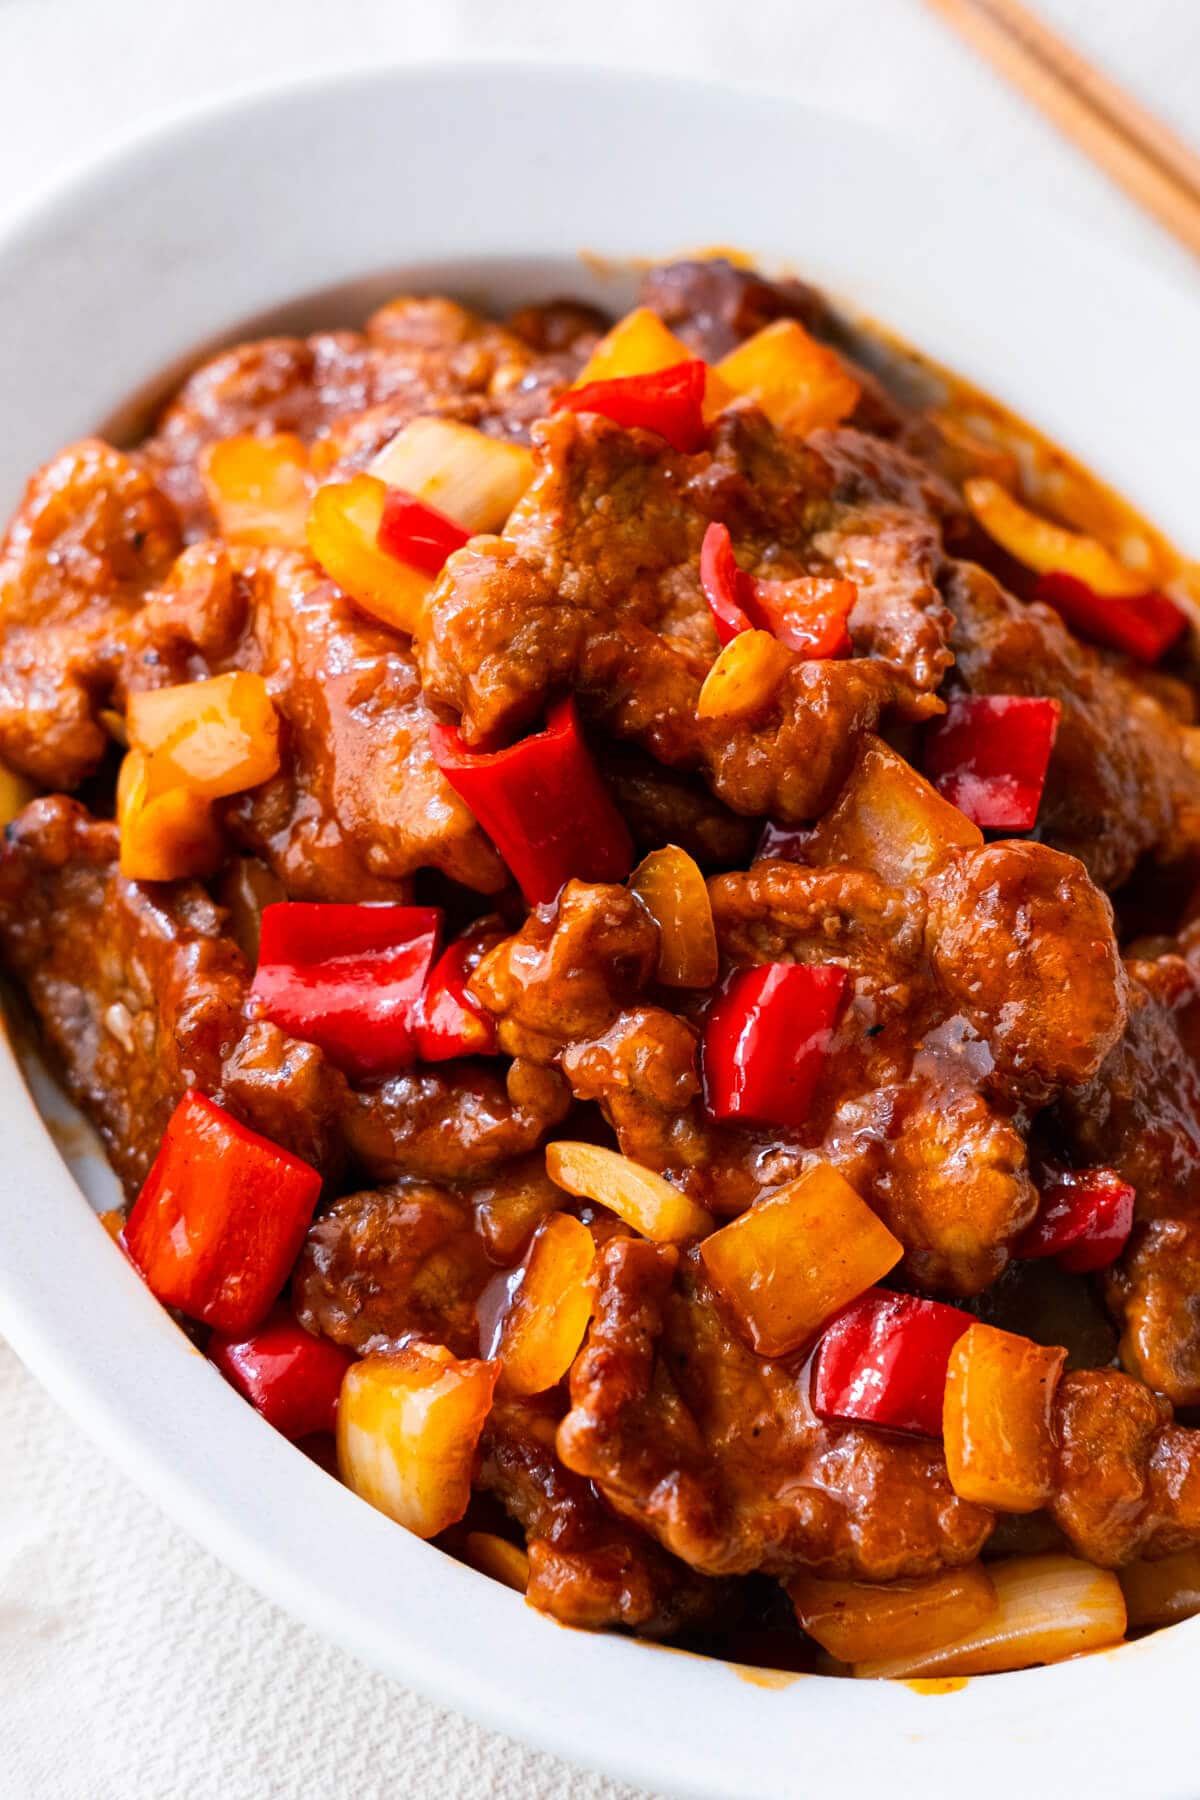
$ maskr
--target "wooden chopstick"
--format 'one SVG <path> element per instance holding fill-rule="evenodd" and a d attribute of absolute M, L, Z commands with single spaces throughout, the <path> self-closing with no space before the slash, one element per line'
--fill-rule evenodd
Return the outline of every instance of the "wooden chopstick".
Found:
<path fill-rule="evenodd" d="M 1099 71 L 1016 0 L 926 0 L 978 52 L 1025 93 L 1063 133 L 1085 151 L 1189 249 L 1200 256 L 1200 156 L 1176 134 L 1134 101 L 1117 83 Z"/>

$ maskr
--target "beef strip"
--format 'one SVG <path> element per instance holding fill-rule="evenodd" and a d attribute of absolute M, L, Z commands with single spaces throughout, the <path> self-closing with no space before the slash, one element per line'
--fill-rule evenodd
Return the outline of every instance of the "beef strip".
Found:
<path fill-rule="evenodd" d="M 1173 1425 L 1171 1406 L 1137 1380 L 1113 1370 L 1088 1370 L 1065 1374 L 1055 1397 L 1054 1424 L 1057 1441 L 1056 1490 L 1049 1512 L 1079 1554 L 1102 1567 L 1119 1567 L 1141 1555 L 1160 1556 L 1200 1544 L 1200 1433 Z"/>
<path fill-rule="evenodd" d="M 166 410 L 145 452 L 163 487 L 183 513 L 191 536 L 206 534 L 214 526 L 198 471 L 201 454 L 212 441 L 246 431 L 294 432 L 319 445 L 323 470 L 361 468 L 402 426 L 420 414 L 457 418 L 499 435 L 524 439 L 532 422 L 546 413 L 554 395 L 575 376 L 584 351 L 569 344 L 541 354 L 522 337 L 445 298 L 399 298 L 376 311 L 364 332 L 326 331 L 307 338 L 281 337 L 256 340 L 224 351 L 195 371 Z"/>
<path fill-rule="evenodd" d="M 110 742 L 99 714 L 111 701 L 126 653 L 126 634 L 148 592 L 164 579 L 180 546 L 179 524 L 174 508 L 139 461 L 91 438 L 62 452 L 33 477 L 0 546 L 0 757 L 44 787 L 74 788 L 97 768 Z"/>
<path fill-rule="evenodd" d="M 526 1600 L 563 1623 L 588 1628 L 623 1625 L 651 1637 L 666 1636 L 729 1614 L 732 1594 L 728 1583 L 703 1579 L 663 1551 L 645 1533 L 610 1510 L 591 1482 L 567 1470 L 556 1455 L 555 1438 L 561 1407 L 550 1396 L 533 1399 L 500 1399 L 493 1407 L 483 1432 L 478 1487 L 496 1497 L 525 1533 L 531 1573 Z"/>
<path fill-rule="evenodd" d="M 293 1298 L 298 1319 L 309 1329 L 364 1354 L 430 1338 L 465 1358 L 479 1355 L 475 1302 L 493 1271 L 468 1204 L 437 1186 L 411 1184 L 351 1194 L 340 1199 L 311 1225 L 293 1279 Z"/>
<path fill-rule="evenodd" d="M 297 1042 L 267 1023 L 249 1021 L 245 1007 L 250 972 L 207 894 L 197 883 L 147 884 L 124 880 L 116 870 L 117 834 L 114 825 L 94 820 L 73 800 L 57 797 L 34 801 L 8 829 L 0 864 L 0 946 L 7 966 L 21 979 L 39 1020 L 44 1040 L 63 1072 L 66 1089 L 99 1128 L 114 1167 L 132 1198 L 145 1177 L 175 1105 L 187 1087 L 197 1087 L 246 1123 L 333 1175 L 340 1161 L 339 1115 L 345 1084 L 314 1046 Z"/>
<path fill-rule="evenodd" d="M 694 1254 L 681 1260 L 673 1248 L 617 1239 L 600 1254 L 596 1312 L 586 1345 L 571 1371 L 571 1409 L 558 1430 L 558 1453 L 568 1468 L 597 1482 L 609 1503 L 650 1530 L 665 1548 L 704 1574 L 725 1575 L 761 1570 L 781 1577 L 807 1567 L 830 1576 L 884 1581 L 960 1565 L 976 1557 L 992 1525 L 989 1511 L 957 1499 L 950 1487 L 939 1445 L 821 1423 L 811 1411 L 804 1357 L 764 1360 L 747 1351 L 724 1324 Z"/>
<path fill-rule="evenodd" d="M 488 743 L 528 728 L 554 690 L 574 686 L 589 716 L 617 738 L 637 743 L 667 767 L 701 770 L 719 798 L 736 812 L 799 821 L 819 814 L 844 776 L 858 736 L 887 716 L 918 720 L 940 709 L 933 692 L 949 662 L 947 612 L 935 582 L 940 555 L 937 513 L 954 505 L 953 496 L 900 451 L 850 431 L 818 433 L 809 445 L 781 437 L 753 408 L 735 407 L 717 422 L 712 452 L 683 458 L 650 433 L 623 431 L 596 416 L 558 415 L 534 432 L 537 475 L 500 541 L 478 540 L 449 565 L 430 600 L 418 639 L 422 677 L 428 696 L 460 715 L 467 741 Z M 775 578 L 810 573 L 845 575 L 857 583 L 860 597 L 850 623 L 857 653 L 846 661 L 794 661 L 758 717 L 698 720 L 696 701 L 718 646 L 697 574 L 701 540 L 712 519 L 728 523 L 744 567 Z"/>
<path fill-rule="evenodd" d="M 503 861 L 435 766 L 428 738 L 428 719 L 412 654 L 403 639 L 361 614 L 307 558 L 286 551 L 234 552 L 235 567 L 250 588 L 249 629 L 234 659 L 263 673 L 285 727 L 282 767 L 276 777 L 233 802 L 227 815 L 234 834 L 277 872 L 291 897 L 330 900 L 404 897 L 404 879 L 420 867 L 433 867 L 476 891 L 495 893 L 509 880 Z"/>

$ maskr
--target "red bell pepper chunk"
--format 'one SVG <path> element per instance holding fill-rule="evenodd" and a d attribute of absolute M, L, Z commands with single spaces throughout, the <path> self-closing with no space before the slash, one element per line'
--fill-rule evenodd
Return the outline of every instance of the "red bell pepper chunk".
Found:
<path fill-rule="evenodd" d="M 803 862 L 805 847 L 811 834 L 807 828 L 781 825 L 774 820 L 766 820 L 753 855 L 753 861 L 776 860 Z"/>
<path fill-rule="evenodd" d="M 1147 664 L 1154 664 L 1178 639 L 1187 627 L 1187 615 L 1166 596 L 1154 590 L 1132 597 L 1101 596 L 1080 579 L 1058 571 L 1040 576 L 1034 587 L 1034 598 L 1052 606 L 1078 635 L 1090 641 L 1124 653 Z"/>
<path fill-rule="evenodd" d="M 416 1059 L 417 1012 L 425 982 L 439 950 L 441 909 L 390 905 L 279 902 L 263 909 L 258 966 L 250 989 L 264 1015 L 292 1035 L 319 1045 L 331 1062 L 351 1076 L 371 1076 L 406 1068 Z"/>
<path fill-rule="evenodd" d="M 502 930 L 469 933 L 449 944 L 431 971 L 421 1003 L 417 1034 L 418 1057 L 422 1062 L 438 1062 L 466 1056 L 493 1055 L 497 1049 L 495 1019 L 467 992 L 467 983 L 485 953 L 503 938 Z"/>
<path fill-rule="evenodd" d="M 284 1283 L 304 1237 L 320 1193 L 322 1177 L 309 1164 L 236 1121 L 218 1105 L 195 1090 L 187 1090 L 174 1111 L 158 1153 L 121 1235 L 123 1247 L 159 1301 L 226 1333 L 252 1331 L 265 1316 Z"/>
<path fill-rule="evenodd" d="M 851 648 L 847 620 L 858 596 L 854 583 L 837 578 L 801 577 L 790 580 L 759 580 L 737 566 L 728 527 L 715 521 L 707 527 L 701 548 L 700 567 L 701 585 L 722 647 L 747 629 L 767 630 L 786 646 L 812 659 L 825 659 L 845 654 Z"/>
<path fill-rule="evenodd" d="M 1076 1171 L 1063 1171 L 1043 1189 L 1040 1213 L 1014 1245 L 1014 1254 L 1021 1259 L 1033 1259 L 1055 1256 L 1060 1267 L 1071 1273 L 1086 1273 L 1109 1267 L 1123 1251 L 1132 1230 L 1136 1191 L 1111 1168 L 1095 1167 Z"/>
<path fill-rule="evenodd" d="M 764 628 L 756 615 L 754 578 L 737 565 L 729 531 L 725 525 L 715 522 L 708 524 L 701 547 L 700 568 L 701 587 L 710 610 L 719 641 L 723 647 L 747 629 Z"/>
<path fill-rule="evenodd" d="M 711 1009 L 703 1031 L 702 1058 L 705 1104 L 712 1118 L 791 1127 L 804 1123 L 833 1032 L 848 997 L 849 979 L 844 968 L 829 965 L 768 964 L 734 973 Z"/>
<path fill-rule="evenodd" d="M 852 647 L 847 622 L 857 600 L 856 584 L 844 579 L 808 576 L 787 580 L 754 580 L 755 602 L 764 624 L 784 646 L 812 660 L 827 660 L 847 655 Z"/>
<path fill-rule="evenodd" d="M 702 414 L 708 368 L 701 359 L 689 359 L 652 373 L 590 382 L 566 391 L 557 403 L 557 409 L 597 413 L 626 428 L 640 428 L 653 431 L 681 453 L 692 454 L 708 447 L 710 432 Z"/>
<path fill-rule="evenodd" d="M 435 762 L 501 853 L 530 906 L 553 900 L 565 882 L 573 877 L 600 882 L 622 880 L 631 870 L 634 852 L 629 832 L 595 766 L 581 732 L 573 699 L 568 696 L 551 707 L 544 730 L 496 752 L 473 752 L 464 745 L 457 728 L 435 723 L 429 731 Z"/>
<path fill-rule="evenodd" d="M 946 715 L 931 727 L 925 739 L 924 767 L 940 794 L 982 829 L 1026 831 L 1035 825 L 1048 766 L 1062 707 L 1056 699 L 1019 696 L 978 696 L 955 694 L 948 699 Z"/>
<path fill-rule="evenodd" d="M 448 516 L 400 488 L 388 487 L 376 540 L 380 548 L 427 575 L 437 577 L 447 558 L 469 540 L 470 534 Z"/>
<path fill-rule="evenodd" d="M 209 1358 L 224 1376 L 276 1430 L 293 1441 L 321 1432 L 333 1432 L 342 1377 L 355 1356 L 330 1340 L 313 1336 L 300 1325 L 285 1306 L 280 1305 L 253 1333 L 213 1333 L 206 1350 Z"/>
<path fill-rule="evenodd" d="M 814 1409 L 823 1420 L 865 1424 L 934 1437 L 942 1436 L 943 1402 L 949 1356 L 954 1346 L 973 1321 L 968 1313 L 941 1303 L 874 1288 L 852 1303 L 830 1323 L 815 1351 L 812 1396 Z"/>

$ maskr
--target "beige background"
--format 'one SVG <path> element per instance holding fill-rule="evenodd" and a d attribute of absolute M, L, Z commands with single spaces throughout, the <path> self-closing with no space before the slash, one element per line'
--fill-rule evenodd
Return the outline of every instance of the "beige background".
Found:
<path fill-rule="evenodd" d="M 569 1794 L 583 1800 L 626 1800 L 634 1792 L 483 1732 L 374 1675 L 265 1603 L 161 1517 L 55 1408 L 0 1344 L 0 1800 L 462 1800 L 535 1800 Z M 770 83 L 877 123 L 911 130 L 947 155 L 969 154 L 985 184 L 1052 205 L 1178 280 L 1195 285 L 1198 270 L 960 48 L 915 0 L 659 0 L 580 5 L 570 0 L 334 0 L 0 0 L 0 213 L 104 141 L 180 102 L 266 77 L 339 65 L 507 49 Z M 1041 8 L 1191 137 L 1200 140 L 1200 6 L 1190 0 L 1041 0 Z"/>

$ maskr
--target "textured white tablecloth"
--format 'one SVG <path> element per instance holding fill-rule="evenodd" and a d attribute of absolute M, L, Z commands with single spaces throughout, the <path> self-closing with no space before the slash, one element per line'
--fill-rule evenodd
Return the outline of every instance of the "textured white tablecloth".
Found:
<path fill-rule="evenodd" d="M 583 1800 L 617 1800 L 633 1791 L 514 1746 L 390 1684 L 286 1619 L 167 1523 L 50 1403 L 8 1350 L 0 1346 L 0 1800 L 393 1800 L 540 1800 L 569 1793 Z M 508 50 L 765 82 L 878 123 L 920 132 L 935 148 L 968 154 L 987 182 L 1052 203 L 1133 255 L 1196 283 L 1198 269 L 910 0 L 590 0 L 164 0 L 0 0 L 0 213 L 102 141 L 175 104 L 269 75 L 362 63 Z M 1042 9 L 1179 128 L 1200 140 L 1200 4 L 1185 0 L 1041 0 Z"/>

